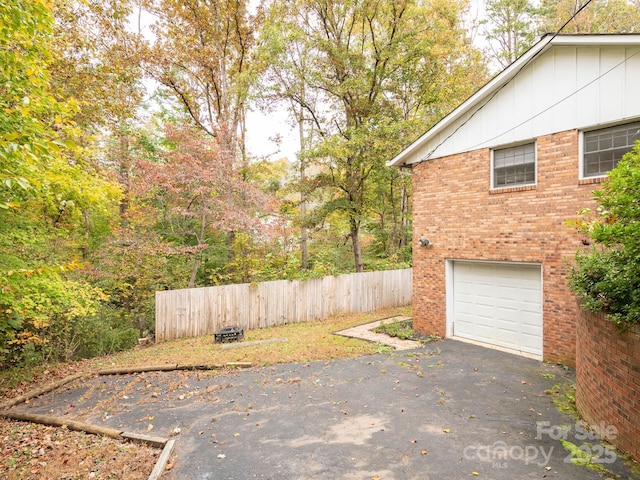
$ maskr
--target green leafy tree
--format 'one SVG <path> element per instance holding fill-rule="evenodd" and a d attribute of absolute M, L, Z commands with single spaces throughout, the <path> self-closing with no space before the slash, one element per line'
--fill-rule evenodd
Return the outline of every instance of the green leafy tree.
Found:
<path fill-rule="evenodd" d="M 79 106 L 72 120 L 86 133 L 117 132 L 125 121 L 135 118 L 142 99 L 143 87 L 136 49 L 140 40 L 138 35 L 130 31 L 130 19 L 133 12 L 130 0 L 91 1 L 79 0 L 56 0 L 51 7 L 55 20 L 51 43 L 53 58 L 48 67 L 52 87 L 60 98 L 74 98 Z M 82 140 L 89 144 L 94 139 L 87 135 Z"/>
<path fill-rule="evenodd" d="M 616 168 L 609 172 L 609 177 L 601 189 L 594 192 L 595 198 L 599 204 L 596 217 L 578 222 L 579 229 L 594 242 L 594 247 L 588 252 L 579 252 L 576 256 L 576 265 L 569 274 L 571 288 L 576 292 L 586 309 L 596 312 L 602 312 L 622 330 L 634 325 L 640 324 L 640 142 L 635 148 L 620 161 Z"/>
<path fill-rule="evenodd" d="M 74 120 L 81 106 L 75 99 L 66 95 L 53 84 L 50 68 L 55 56 L 54 18 L 48 3 L 43 1 L 9 0 L 0 9 L 0 178 L 0 364 L 13 364 L 33 360 L 68 358 L 75 353 L 79 344 L 76 340 L 87 336 L 77 334 L 79 325 L 89 325 L 100 304 L 101 297 L 76 271 L 86 257 L 89 245 L 96 238 L 93 232 L 106 229 L 120 197 L 120 190 L 105 174 L 79 140 L 83 132 Z"/>
<path fill-rule="evenodd" d="M 488 51 L 491 57 L 497 61 L 503 69 L 514 61 L 534 44 L 536 40 L 536 18 L 538 11 L 529 0 L 489 0 L 486 4 L 486 20 L 480 22 L 485 25 L 485 36 L 489 43 Z"/>
<path fill-rule="evenodd" d="M 66 104 L 57 101 L 50 88 L 48 66 L 51 59 L 50 50 L 50 40 L 53 27 L 53 16 L 43 0 L 8 0 L 0 10 L 0 209 L 18 208 L 20 201 L 24 199 L 28 189 L 38 185 L 38 166 L 43 159 L 51 159 L 63 146 L 59 130 L 69 127 L 67 118 L 74 110 L 74 104 L 70 102 Z"/>
<path fill-rule="evenodd" d="M 574 17 L 564 29 L 562 33 L 623 33 L 638 32 L 640 28 L 640 6 L 637 1 L 621 0 L 592 0 L 583 10 Z M 541 16 L 539 28 L 540 33 L 555 32 L 587 3 L 586 0 L 542 0 L 540 10 Z"/>
<path fill-rule="evenodd" d="M 375 185 L 385 161 L 405 146 L 421 132 L 465 98 L 484 80 L 485 71 L 460 22 L 462 3 L 438 1 L 427 4 L 412 0 L 392 1 L 367 1 L 300 0 L 293 2 L 273 2 L 265 30 L 269 35 L 262 40 L 271 56 L 270 62 L 276 70 L 275 80 L 284 79 L 279 94 L 292 103 L 297 120 L 312 124 L 314 143 L 304 150 L 305 173 L 323 193 L 321 206 L 310 213 L 307 221 L 340 215 L 346 223 L 347 236 L 351 243 L 355 271 L 362 271 L 364 267 L 362 238 L 364 226 L 371 216 L 372 203 L 377 197 Z"/>

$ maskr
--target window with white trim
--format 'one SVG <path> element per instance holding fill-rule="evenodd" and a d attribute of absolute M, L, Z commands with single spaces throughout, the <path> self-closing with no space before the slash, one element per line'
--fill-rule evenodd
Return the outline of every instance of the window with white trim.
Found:
<path fill-rule="evenodd" d="M 535 142 L 526 144 L 502 149 L 497 149 L 493 151 L 493 188 L 500 188 L 535 184 L 536 180 L 536 171 Z"/>
<path fill-rule="evenodd" d="M 615 167 L 622 156 L 632 149 L 636 140 L 640 140 L 640 122 L 622 125 L 592 131 L 584 132 L 583 137 L 583 177 L 593 177 L 606 175 L 611 170 Z"/>

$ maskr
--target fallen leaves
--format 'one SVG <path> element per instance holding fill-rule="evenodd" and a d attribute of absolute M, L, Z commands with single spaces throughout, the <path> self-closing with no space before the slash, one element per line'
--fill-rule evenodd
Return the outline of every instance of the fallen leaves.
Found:
<path fill-rule="evenodd" d="M 0 478 L 11 480 L 20 480 L 28 478 L 91 478 L 99 480 L 108 479 L 147 479 L 154 467 L 159 451 L 146 446 L 68 430 L 68 429 L 23 422 L 18 424 L 0 418 Z"/>

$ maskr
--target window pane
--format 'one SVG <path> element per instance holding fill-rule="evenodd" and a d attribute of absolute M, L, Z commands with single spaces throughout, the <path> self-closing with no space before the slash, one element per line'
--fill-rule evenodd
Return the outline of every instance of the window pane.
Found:
<path fill-rule="evenodd" d="M 604 172 L 612 170 L 614 167 L 614 161 L 605 161 L 600 163 L 600 170 Z"/>
<path fill-rule="evenodd" d="M 640 140 L 640 123 L 636 123 L 618 126 L 584 133 L 584 165 L 583 174 L 585 177 L 592 176 L 599 176 L 605 174 L 615 167 L 624 154 L 631 150 L 636 140 Z"/>
<path fill-rule="evenodd" d="M 498 150 L 494 150 L 494 160 L 494 187 L 515 186 L 535 183 L 535 143 L 527 144 Z"/>
<path fill-rule="evenodd" d="M 603 150 L 612 148 L 612 136 L 609 134 L 603 134 L 599 139 L 599 150 Z"/>
<path fill-rule="evenodd" d="M 628 138 L 627 132 L 625 131 L 623 132 L 616 132 L 613 137 L 613 146 L 616 147 L 623 147 L 627 146 Z"/>

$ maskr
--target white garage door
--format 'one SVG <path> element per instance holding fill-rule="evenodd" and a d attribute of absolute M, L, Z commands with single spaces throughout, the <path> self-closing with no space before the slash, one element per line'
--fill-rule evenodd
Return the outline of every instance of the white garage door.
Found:
<path fill-rule="evenodd" d="M 541 358 L 543 353 L 542 334 L 542 290 L 541 269 L 540 265 L 528 265 L 501 263 L 461 262 L 453 262 L 453 336 L 484 343 L 535 356 Z"/>

